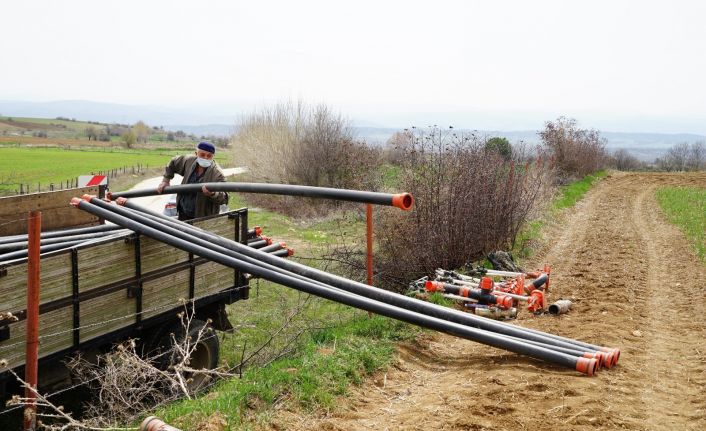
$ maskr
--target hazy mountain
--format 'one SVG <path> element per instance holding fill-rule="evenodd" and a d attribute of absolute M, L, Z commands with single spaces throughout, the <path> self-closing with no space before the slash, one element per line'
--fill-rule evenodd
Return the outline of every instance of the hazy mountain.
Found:
<path fill-rule="evenodd" d="M 238 109 L 229 108 L 233 115 L 226 115 L 216 107 L 205 107 L 189 109 L 182 109 L 153 106 L 130 105 L 74 100 L 42 102 L 0 101 L 0 115 L 47 118 L 65 117 L 88 121 L 113 122 L 131 124 L 141 120 L 152 126 L 162 126 L 166 129 L 175 131 L 180 130 L 197 136 L 210 135 L 227 136 L 232 134 L 237 120 L 242 113 L 246 112 L 252 107 L 242 106 Z M 600 132 L 607 141 L 607 148 L 611 150 L 625 148 L 644 160 L 652 160 L 674 144 L 685 142 L 705 141 L 706 136 L 688 133 L 645 133 L 623 132 Z M 353 123 L 359 126 L 354 128 L 358 138 L 375 145 L 383 145 L 400 128 L 386 127 L 373 119 L 367 118 L 356 118 Z M 475 132 L 482 136 L 505 136 L 512 144 L 521 141 L 531 144 L 540 143 L 536 130 L 504 131 L 481 130 Z M 455 129 L 456 132 L 470 132 L 470 129 Z"/>
<path fill-rule="evenodd" d="M 236 115 L 208 114 L 202 109 L 198 111 L 194 110 L 169 108 L 154 106 L 131 105 L 75 100 L 66 101 L 34 102 L 0 101 L 0 114 L 9 116 L 47 118 L 65 117 L 88 121 L 97 121 L 107 123 L 117 123 L 132 124 L 141 120 L 152 126 L 158 126 L 168 124 L 176 124 L 192 126 L 207 124 L 235 124 Z"/>

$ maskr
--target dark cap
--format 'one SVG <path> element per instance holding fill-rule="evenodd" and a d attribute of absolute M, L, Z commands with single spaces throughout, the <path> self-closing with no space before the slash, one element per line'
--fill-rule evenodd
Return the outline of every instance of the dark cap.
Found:
<path fill-rule="evenodd" d="M 204 141 L 200 142 L 197 146 L 197 150 L 198 149 L 209 152 L 215 154 L 215 149 L 214 145 L 208 142 Z"/>

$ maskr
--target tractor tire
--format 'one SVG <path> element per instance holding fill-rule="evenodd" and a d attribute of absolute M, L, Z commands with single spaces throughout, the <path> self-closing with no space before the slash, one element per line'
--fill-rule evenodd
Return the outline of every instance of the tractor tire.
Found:
<path fill-rule="evenodd" d="M 193 350 L 187 367 L 197 370 L 203 369 L 208 370 L 214 369 L 218 366 L 219 358 L 219 339 L 213 328 L 205 322 L 197 319 L 192 319 L 187 336 L 193 340 L 197 339 L 199 333 L 203 330 L 202 336 Z M 155 335 L 149 351 L 149 356 L 153 357 L 155 365 L 159 368 L 165 370 L 176 364 L 180 363 L 182 359 L 174 348 L 174 340 L 180 344 L 185 338 L 184 329 L 179 321 L 165 326 Z M 190 392 L 194 393 L 205 388 L 212 379 L 208 373 L 191 372 L 184 375 L 187 380 L 187 388 Z M 173 340 L 171 334 L 175 334 Z"/>

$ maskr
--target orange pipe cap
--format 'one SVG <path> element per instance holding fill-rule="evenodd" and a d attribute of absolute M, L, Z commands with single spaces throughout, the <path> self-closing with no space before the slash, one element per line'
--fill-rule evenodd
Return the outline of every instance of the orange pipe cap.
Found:
<path fill-rule="evenodd" d="M 413 206 L 414 202 L 413 196 L 409 193 L 401 193 L 393 195 L 392 201 L 392 205 L 396 207 L 406 211 L 411 210 L 412 206 Z"/>
<path fill-rule="evenodd" d="M 578 357 L 576 364 L 576 370 L 589 376 L 593 376 L 596 370 L 597 362 L 596 358 L 588 358 Z"/>

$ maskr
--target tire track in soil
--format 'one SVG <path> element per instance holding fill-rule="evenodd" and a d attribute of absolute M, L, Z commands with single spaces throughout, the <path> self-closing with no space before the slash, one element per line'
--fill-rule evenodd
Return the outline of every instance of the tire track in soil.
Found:
<path fill-rule="evenodd" d="M 620 364 L 589 379 L 573 371 L 445 335 L 426 333 L 413 343 L 400 345 L 398 358 L 391 368 L 357 387 L 330 412 L 309 413 L 281 407 L 263 429 L 311 430 L 411 430 L 595 429 L 706 429 L 706 319 L 704 312 L 706 266 L 695 257 L 683 235 L 665 221 L 654 198 L 654 189 L 666 185 L 693 185 L 706 187 L 706 174 L 612 174 L 591 190 L 573 211 L 548 229 L 545 245 L 528 267 L 549 263 L 553 269 L 550 299 L 571 298 L 575 306 L 567 315 L 532 317 L 523 312 L 517 324 L 622 349 Z"/>

